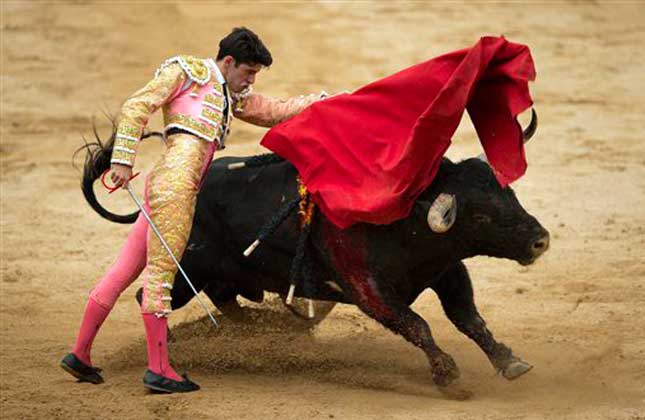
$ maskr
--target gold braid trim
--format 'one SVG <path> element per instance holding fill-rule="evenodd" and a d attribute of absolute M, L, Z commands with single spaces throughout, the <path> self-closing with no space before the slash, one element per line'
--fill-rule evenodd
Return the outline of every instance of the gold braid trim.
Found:
<path fill-rule="evenodd" d="M 111 158 L 111 163 L 121 164 L 126 166 L 133 167 L 134 165 L 136 155 L 136 151 L 127 151 L 123 149 L 117 149 L 115 145 L 115 148 L 112 153 Z"/>
<path fill-rule="evenodd" d="M 115 163 L 133 167 L 139 144 L 141 135 L 141 130 L 122 121 L 119 125 L 115 138 L 111 159 L 111 163 Z"/>
<path fill-rule="evenodd" d="M 173 127 L 181 128 L 209 142 L 216 140 L 219 142 L 219 138 L 217 136 L 217 127 L 208 125 L 208 124 L 198 121 L 191 117 L 181 114 L 169 114 L 166 119 L 166 130 Z M 221 124 L 221 116 L 220 120 L 213 122 Z"/>
<path fill-rule="evenodd" d="M 157 70 L 155 74 L 155 78 L 167 66 L 173 63 L 178 63 L 187 75 L 189 79 L 201 86 L 207 84 L 211 78 L 211 69 L 208 65 L 205 60 L 191 56 L 185 55 L 178 55 L 165 60 Z"/>
<path fill-rule="evenodd" d="M 306 226 L 311 224 L 315 208 L 315 203 L 311 199 L 308 191 L 306 187 L 302 181 L 300 177 L 297 178 L 298 186 L 298 192 L 301 198 L 299 205 L 299 209 L 298 213 L 300 216 L 300 228 L 302 229 Z"/>
<path fill-rule="evenodd" d="M 143 128 L 130 124 L 124 121 L 120 121 L 118 125 L 116 136 L 128 139 L 133 139 L 138 141 L 142 134 Z"/>

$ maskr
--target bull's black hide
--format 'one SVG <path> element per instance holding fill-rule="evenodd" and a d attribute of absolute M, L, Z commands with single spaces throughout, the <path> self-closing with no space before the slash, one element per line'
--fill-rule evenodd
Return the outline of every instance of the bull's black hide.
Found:
<path fill-rule="evenodd" d="M 419 198 L 412 213 L 407 218 L 386 226 L 362 224 L 342 231 L 337 229 L 318 212 L 314 218 L 307 254 L 313 264 L 313 298 L 355 304 L 368 315 L 425 351 L 431 363 L 434 381 L 440 385 L 446 385 L 459 375 L 453 359 L 434 344 L 428 324 L 408 307 L 425 290 L 430 287 L 437 293 L 450 320 L 482 348 L 496 368 L 509 378 L 516 378 L 531 367 L 513 355 L 509 347 L 495 341 L 475 307 L 470 278 L 462 260 L 479 254 L 510 259 L 529 265 L 548 248 L 548 232 L 522 208 L 511 188 L 501 189 L 488 165 L 475 158 L 455 164 L 445 158 L 434 182 Z M 193 228 L 182 265 L 197 288 L 206 292 L 216 305 L 226 303 L 241 295 L 253 300 L 261 300 L 264 291 L 286 294 L 289 284 L 289 271 L 299 232 L 298 221 L 295 213 L 247 259 L 241 253 L 255 238 L 263 223 L 273 215 L 281 205 L 297 196 L 296 170 L 288 163 L 231 171 L 226 166 L 244 159 L 224 158 L 214 162 L 199 196 Z M 428 227 L 426 216 L 432 202 L 442 192 L 456 195 L 457 219 L 448 233 L 436 234 Z M 193 297 L 183 279 L 177 278 L 172 293 L 174 309 L 181 307 Z M 295 295 L 300 296 L 304 288 L 298 288 Z"/>

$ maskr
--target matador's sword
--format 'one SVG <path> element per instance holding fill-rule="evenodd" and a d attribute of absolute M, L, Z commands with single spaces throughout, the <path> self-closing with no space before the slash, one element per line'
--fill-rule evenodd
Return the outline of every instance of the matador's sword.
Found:
<path fill-rule="evenodd" d="M 177 259 L 150 217 L 145 210 L 143 206 L 132 189 L 128 182 L 126 189 L 154 232 L 173 261 L 182 275 L 186 282 L 192 290 L 195 296 L 202 307 L 215 326 L 217 327 L 218 325 L 215 319 L 206 305 L 200 298 L 198 293 Z"/>

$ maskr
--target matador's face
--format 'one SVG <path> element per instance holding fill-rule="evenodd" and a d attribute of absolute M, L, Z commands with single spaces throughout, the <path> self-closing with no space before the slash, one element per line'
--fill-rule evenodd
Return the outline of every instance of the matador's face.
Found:
<path fill-rule="evenodd" d="M 227 57 L 224 60 L 224 68 L 223 74 L 230 89 L 234 93 L 239 93 L 250 87 L 255 82 L 256 74 L 264 67 L 260 64 L 252 64 L 243 63 L 237 64 L 232 57 Z"/>

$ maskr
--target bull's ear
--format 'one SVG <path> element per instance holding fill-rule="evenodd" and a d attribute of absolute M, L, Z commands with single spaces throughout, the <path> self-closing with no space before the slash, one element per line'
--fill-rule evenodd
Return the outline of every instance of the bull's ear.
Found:
<path fill-rule="evenodd" d="M 436 233 L 445 233 L 452 227 L 456 220 L 457 212 L 457 200 L 454 194 L 440 193 L 431 205 L 427 215 L 427 222 L 432 231 Z"/>

